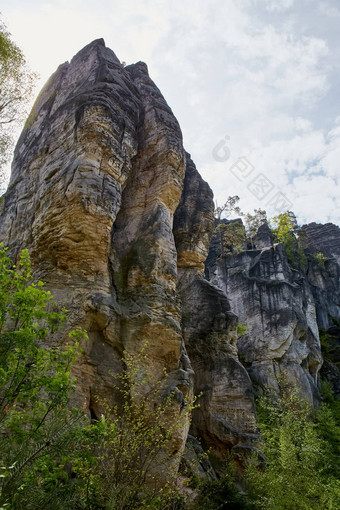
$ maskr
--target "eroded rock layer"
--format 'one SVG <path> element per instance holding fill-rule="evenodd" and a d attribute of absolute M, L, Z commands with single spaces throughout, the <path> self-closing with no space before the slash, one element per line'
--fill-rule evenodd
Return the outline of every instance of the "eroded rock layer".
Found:
<path fill-rule="evenodd" d="M 204 446 L 209 447 L 216 457 L 222 460 L 230 449 L 237 444 L 243 444 L 250 448 L 257 438 L 256 422 L 253 390 L 249 376 L 243 365 L 239 362 L 237 352 L 237 328 L 238 318 L 231 310 L 227 295 L 204 278 L 204 265 L 211 241 L 212 228 L 214 224 L 213 206 L 211 190 L 201 179 L 192 161 L 188 158 L 187 170 L 182 197 L 175 214 L 174 231 L 178 255 L 178 287 L 181 303 L 183 336 L 188 354 L 195 374 L 194 381 L 195 394 L 201 394 L 199 409 L 194 410 L 192 428 L 194 435 L 202 439 Z"/>
<path fill-rule="evenodd" d="M 145 347 L 150 371 L 156 379 L 162 378 L 164 367 L 168 375 L 163 385 L 165 394 L 174 393 L 176 410 L 182 413 L 186 395 L 201 394 L 199 407 L 193 411 L 190 442 L 198 449 L 197 438 L 222 461 L 230 449 L 238 462 L 256 448 L 258 436 L 254 399 L 257 387 L 271 388 L 278 393 L 281 382 L 287 381 L 312 403 L 318 401 L 318 374 L 322 362 L 317 326 L 338 335 L 337 321 L 340 317 L 339 270 L 340 237 L 338 228 L 330 224 L 305 226 L 311 257 L 321 251 L 326 257 L 309 263 L 307 276 L 290 268 L 282 245 L 275 245 L 268 226 L 261 228 L 254 240 L 256 248 L 231 257 L 219 252 L 219 239 L 211 239 L 214 228 L 214 207 L 212 193 L 183 147 L 180 127 L 161 93 L 148 75 L 147 66 L 142 62 L 124 67 L 101 39 L 86 46 L 71 61 L 60 66 L 39 95 L 16 147 L 10 183 L 0 217 L 0 238 L 16 259 L 23 248 L 29 248 L 35 278 L 45 281 L 58 304 L 69 309 L 67 329 L 49 340 L 57 344 L 64 341 L 69 330 L 79 326 L 88 331 L 89 339 L 74 370 L 77 380 L 76 401 L 86 404 L 91 417 L 100 416 L 102 402 L 117 403 L 119 399 L 111 373 L 119 373 L 123 368 L 123 350 L 136 355 Z M 183 452 L 189 425 L 187 420 L 176 436 L 175 451 Z M 339 391 L 337 367 L 329 361 L 328 378 Z"/>
<path fill-rule="evenodd" d="M 122 354 L 124 349 L 132 354 L 140 352 L 145 344 L 154 378 L 162 378 L 164 366 L 168 374 L 166 392 L 175 391 L 179 413 L 183 407 L 185 394 L 203 391 L 201 411 L 195 413 L 193 431 L 209 444 L 219 442 L 218 451 L 222 456 L 228 446 L 243 442 L 253 433 L 254 407 L 249 377 L 237 359 L 236 332 L 237 317 L 232 313 L 226 296 L 202 278 L 214 222 L 212 192 L 200 176 L 183 146 L 180 127 L 159 90 L 150 78 L 145 63 L 140 63 L 124 67 L 101 39 L 88 45 L 69 62 L 61 65 L 45 86 L 37 99 L 16 147 L 10 183 L 0 221 L 0 240 L 9 246 L 12 256 L 17 257 L 23 248 L 29 248 L 35 278 L 45 281 L 58 304 L 69 309 L 67 330 L 80 326 L 88 331 L 89 340 L 84 346 L 84 354 L 74 369 L 78 384 L 76 396 L 78 401 L 85 402 L 92 417 L 99 416 L 103 400 L 114 403 L 118 398 L 110 372 L 122 371 Z M 188 430 L 185 422 L 177 440 L 177 450 L 183 449 Z M 64 342 L 66 331 L 50 340 L 57 343 Z"/>
<path fill-rule="evenodd" d="M 122 369 L 121 357 L 124 349 L 131 353 L 138 353 L 146 343 L 155 377 L 162 377 L 164 366 L 169 374 L 168 384 L 181 395 L 192 392 L 192 371 L 189 362 L 182 364 L 183 346 L 176 286 L 177 282 L 176 250 L 172 231 L 173 215 L 181 197 L 186 164 L 180 127 L 159 90 L 149 77 L 146 64 L 140 63 L 124 68 L 111 50 L 106 48 L 103 40 L 97 40 L 80 51 L 71 61 L 60 66 L 39 95 L 16 148 L 10 183 L 1 220 L 0 236 L 15 257 L 24 246 L 30 250 L 35 277 L 44 280 L 58 303 L 69 310 L 68 329 L 80 326 L 86 329 L 89 335 L 81 362 L 75 368 L 78 383 L 77 398 L 86 402 L 93 416 L 97 416 L 104 399 L 115 401 L 111 371 L 116 372 Z M 184 444 L 186 433 L 185 426 L 178 447 Z"/>
<path fill-rule="evenodd" d="M 318 375 L 322 362 L 314 297 L 309 282 L 299 271 L 293 270 L 289 264 L 282 244 L 277 244 L 266 248 L 249 250 L 236 255 L 231 255 L 217 259 L 209 268 L 210 278 L 227 294 L 233 312 L 237 314 L 244 330 L 238 341 L 239 356 L 245 366 L 256 388 L 269 389 L 279 394 L 281 385 L 286 384 L 298 388 L 301 396 L 313 404 L 318 401 Z"/>

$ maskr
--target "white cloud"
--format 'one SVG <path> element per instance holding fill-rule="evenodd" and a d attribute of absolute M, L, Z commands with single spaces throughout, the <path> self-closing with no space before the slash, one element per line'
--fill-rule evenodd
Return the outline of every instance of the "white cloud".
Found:
<path fill-rule="evenodd" d="M 61 0 L 54 2 L 3 0 L 2 8 L 15 38 L 45 80 L 61 62 L 70 59 L 76 51 L 95 38 L 102 37 L 121 59 L 130 62 L 140 60 L 146 61 L 150 72 L 177 116 L 183 129 L 185 144 L 203 175 L 213 188 L 219 201 L 231 194 L 244 195 L 242 206 L 246 209 L 262 206 L 245 185 L 232 177 L 226 168 L 240 156 L 247 156 L 258 170 L 273 180 L 274 185 L 292 199 L 300 217 L 310 221 L 321 221 L 328 216 L 339 222 L 336 184 L 339 174 L 339 129 L 340 107 L 332 87 L 340 64 L 334 41 L 339 44 L 337 25 L 330 24 L 339 11 L 332 2 L 280 0 L 218 0 L 190 2 L 160 0 L 133 2 L 98 0 L 95 5 L 88 0 Z M 231 155 L 228 165 L 215 162 L 212 156 L 213 148 L 224 135 L 229 135 Z M 309 198 L 315 201 L 317 186 L 320 208 L 311 207 Z M 327 114 L 323 115 L 324 105 L 329 105 Z"/>
<path fill-rule="evenodd" d="M 293 4 L 294 0 L 264 0 L 263 2 L 266 9 L 271 12 L 275 11 L 280 12 L 284 11 L 290 8 Z"/>
<path fill-rule="evenodd" d="M 318 6 L 319 8 L 320 13 L 326 16 L 334 18 L 339 18 L 340 16 L 340 10 L 335 7 L 335 6 L 330 4 L 330 2 L 325 1 L 321 1 Z"/>

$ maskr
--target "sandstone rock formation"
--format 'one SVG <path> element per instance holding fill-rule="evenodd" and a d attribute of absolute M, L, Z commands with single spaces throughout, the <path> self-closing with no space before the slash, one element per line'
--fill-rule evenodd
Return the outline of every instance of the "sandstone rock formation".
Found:
<path fill-rule="evenodd" d="M 210 447 L 218 459 L 223 459 L 228 449 L 239 443 L 246 444 L 250 449 L 257 437 L 253 389 L 247 372 L 237 358 L 237 316 L 231 311 L 229 302 L 225 294 L 219 289 L 204 279 L 203 263 L 207 256 L 210 238 L 207 227 L 213 225 L 213 204 L 202 200 L 203 195 L 212 193 L 205 186 L 199 193 L 199 174 L 191 162 L 188 167 L 181 201 L 175 215 L 174 230 L 178 256 L 178 286 L 182 304 L 182 327 L 187 351 L 195 373 L 194 386 L 196 394 L 202 394 L 199 408 L 194 411 L 192 429 L 195 436 L 201 438 L 204 445 Z"/>
<path fill-rule="evenodd" d="M 160 91 L 149 77 L 146 65 L 142 62 L 124 67 L 100 38 L 87 46 L 70 61 L 60 66 L 39 95 L 16 147 L 10 183 L 0 215 L 0 240 L 9 246 L 11 255 L 16 259 L 23 248 L 29 248 L 35 278 L 43 280 L 59 305 L 69 309 L 67 329 L 49 341 L 62 344 L 70 329 L 80 326 L 88 331 L 89 339 L 75 368 L 78 383 L 76 399 L 87 404 L 89 414 L 95 419 L 100 413 L 103 399 L 115 404 L 119 399 L 111 373 L 119 373 L 123 368 L 123 350 L 137 355 L 146 344 L 149 368 L 156 379 L 163 378 L 163 367 L 169 376 L 164 381 L 164 393 L 175 393 L 174 405 L 179 415 L 185 406 L 185 396 L 200 393 L 200 407 L 194 410 L 187 459 L 200 449 L 197 438 L 222 461 L 229 449 L 240 463 L 256 446 L 258 435 L 253 395 L 258 387 L 270 387 L 277 392 L 282 380 L 288 380 L 312 403 L 318 400 L 318 374 L 322 361 L 317 327 L 336 327 L 331 317 L 340 318 L 339 274 L 340 230 L 330 224 L 323 226 L 312 224 L 305 227 L 311 254 L 324 250 L 327 259 L 323 267 L 311 262 L 306 276 L 290 267 L 282 245 L 275 245 L 268 227 L 262 227 L 255 238 L 256 249 L 227 257 L 220 253 L 218 240 L 211 238 L 214 227 L 214 209 L 212 193 L 183 147 L 180 127 Z M 174 450 L 182 453 L 188 434 L 187 420 L 176 438 Z M 336 388 L 337 368 L 328 366 L 329 378 Z M 248 328 L 240 334 L 238 319 Z"/>
<path fill-rule="evenodd" d="M 213 226 L 213 209 L 212 192 L 200 176 L 183 147 L 180 127 L 159 90 L 149 77 L 146 65 L 142 62 L 124 67 L 100 38 L 87 46 L 70 61 L 60 66 L 39 95 L 16 147 L 11 178 L 0 220 L 0 240 L 10 247 L 11 254 L 16 258 L 23 247 L 30 250 L 35 278 L 45 281 L 59 305 L 68 308 L 68 330 L 80 326 L 88 330 L 89 340 L 84 346 L 84 354 L 75 368 L 78 383 L 77 399 L 86 403 L 92 417 L 99 416 L 103 399 L 113 403 L 117 399 L 110 371 L 117 373 L 124 367 L 121 360 L 124 349 L 131 353 L 139 353 L 145 343 L 154 378 L 162 378 L 164 366 L 168 374 L 166 392 L 175 391 L 178 411 L 183 408 L 185 395 L 203 391 L 201 410 L 196 413 L 193 429 L 222 456 L 228 446 L 252 439 L 255 421 L 253 396 L 248 374 L 237 359 L 236 340 L 237 317 L 232 313 L 226 296 L 202 278 Z M 186 423 L 177 439 L 177 450 L 183 450 L 188 430 Z M 62 343 L 67 332 L 50 341 Z M 173 221 L 176 210 L 176 220 L 173 234 Z"/>
<path fill-rule="evenodd" d="M 318 373 L 322 363 L 315 306 L 310 286 L 298 271 L 293 270 L 288 263 L 283 245 L 277 244 L 266 248 L 250 250 L 238 254 L 216 259 L 209 271 L 212 281 L 224 291 L 230 301 L 232 311 L 238 315 L 240 322 L 248 329 L 238 340 L 239 356 L 246 367 L 256 388 L 270 389 L 279 394 L 279 385 L 286 382 L 300 389 L 300 394 L 313 404 L 318 399 Z"/>
<path fill-rule="evenodd" d="M 333 224 L 329 223 L 324 225 L 312 223 L 303 227 L 306 237 L 307 253 L 311 254 L 307 277 L 314 299 L 317 316 L 317 321 L 324 341 L 325 359 L 320 373 L 322 378 L 330 382 L 333 387 L 336 397 L 340 397 L 340 305 L 340 228 Z M 325 260 L 317 260 L 314 256 L 320 253 L 324 255 Z"/>
<path fill-rule="evenodd" d="M 319 329 L 329 343 L 329 355 L 320 372 L 321 376 L 331 382 L 337 395 L 340 388 L 340 373 L 338 368 L 339 336 L 337 332 L 340 316 L 340 267 L 338 261 L 340 250 L 340 228 L 332 224 L 323 225 L 312 223 L 303 227 L 305 249 L 308 256 L 308 266 L 305 273 L 293 269 L 288 262 L 283 245 L 273 243 L 273 237 L 267 225 L 262 225 L 254 239 L 256 249 L 245 251 L 236 255 L 221 256 L 219 248 L 218 235 L 214 234 L 206 264 L 206 274 L 208 279 L 217 286 L 227 295 L 231 305 L 231 310 L 237 314 L 241 322 L 247 329 L 238 342 L 239 357 L 247 368 L 255 388 L 270 388 L 278 393 L 282 378 L 299 389 L 301 395 L 312 403 L 317 403 L 319 398 L 319 372 L 323 361 L 320 350 Z M 324 255 L 324 260 L 315 258 L 318 253 Z"/>
<path fill-rule="evenodd" d="M 339 284 L 340 278 L 340 228 L 333 224 L 329 223 L 324 225 L 312 223 L 302 227 L 306 237 L 305 242 L 307 247 L 307 251 L 311 256 L 313 263 L 310 264 L 307 277 L 310 282 L 316 305 L 318 326 L 325 329 L 333 325 L 332 317 L 340 318 L 340 288 Z M 314 259 L 315 255 L 319 253 L 324 254 L 325 260 L 321 263 Z"/>
<path fill-rule="evenodd" d="M 161 377 L 164 366 L 169 374 L 169 385 L 181 395 L 192 392 L 192 371 L 188 360 L 182 361 L 184 352 L 176 287 L 177 280 L 176 251 L 172 230 L 173 215 L 181 197 L 186 161 L 179 125 L 158 89 L 149 77 L 146 64 L 140 63 L 124 68 L 111 50 L 106 48 L 103 40 L 97 40 L 85 47 L 68 63 L 61 65 L 45 86 L 35 104 L 16 148 L 10 184 L 1 218 L 0 236 L 15 257 L 24 246 L 30 250 L 35 277 L 44 280 L 58 303 L 69 310 L 68 328 L 80 326 L 88 331 L 89 341 L 84 347 L 84 357 L 75 369 L 78 382 L 77 397 L 86 401 L 92 416 L 98 416 L 102 399 L 114 402 L 113 380 L 109 372 L 122 370 L 121 358 L 124 350 L 137 354 L 146 343 L 155 377 Z M 184 444 L 187 432 L 184 428 L 178 447 Z"/>
<path fill-rule="evenodd" d="M 334 258 L 340 265 L 340 228 L 332 223 L 323 224 L 311 223 L 303 226 L 303 230 L 306 236 L 306 242 L 308 247 L 308 251 L 312 254 L 320 252 L 330 258 Z"/>

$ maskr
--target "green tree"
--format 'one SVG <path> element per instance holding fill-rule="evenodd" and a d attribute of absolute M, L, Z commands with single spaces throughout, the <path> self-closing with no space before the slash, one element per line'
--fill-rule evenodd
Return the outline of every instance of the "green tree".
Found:
<path fill-rule="evenodd" d="M 315 411 L 316 417 L 316 421 L 318 428 L 318 435 L 322 438 L 324 446 L 326 462 L 324 468 L 324 474 L 328 476 L 332 479 L 340 480 L 340 465 L 339 461 L 340 455 L 340 400 L 335 398 L 331 384 L 326 381 L 321 381 L 321 390 L 323 401 L 322 405 Z"/>
<path fill-rule="evenodd" d="M 233 221 L 226 222 L 222 220 L 217 226 L 215 230 L 219 235 L 221 250 L 222 255 L 227 252 L 232 253 L 238 253 L 243 250 L 246 237 L 245 230 L 242 222 L 237 220 Z"/>
<path fill-rule="evenodd" d="M 166 375 L 159 382 L 146 367 L 151 365 L 143 351 L 136 358 L 126 353 L 123 360 L 126 368 L 116 379 L 115 386 L 121 397 L 120 402 L 113 408 L 102 402 L 102 414 L 98 420 L 89 421 L 84 414 L 86 408 L 79 410 L 70 408 L 70 398 L 76 382 L 70 375 L 71 367 L 80 352 L 79 342 L 87 334 L 81 330 L 71 331 L 68 343 L 62 347 L 50 346 L 51 336 L 66 322 L 66 310 L 57 311 L 51 295 L 41 282 L 33 283 L 28 252 L 22 252 L 18 267 L 14 267 L 5 249 L 0 244 L 0 508 L 17 510 L 26 509 L 72 510 L 108 508 L 126 510 L 139 508 L 172 510 L 182 508 L 183 499 L 175 485 L 176 472 L 181 454 L 181 434 L 185 434 L 195 400 L 173 388 Z"/>
<path fill-rule="evenodd" d="M 241 212 L 239 206 L 235 205 L 239 202 L 240 198 L 236 195 L 234 196 L 229 196 L 227 200 L 222 206 L 218 206 L 217 202 L 216 201 L 215 213 L 215 217 L 219 223 L 222 218 L 222 214 L 226 217 L 228 218 L 232 213 L 239 214 L 240 216 Z"/>
<path fill-rule="evenodd" d="M 78 425 L 84 413 L 68 409 L 69 399 L 75 384 L 74 380 L 70 375 L 70 369 L 80 351 L 79 340 L 87 334 L 81 330 L 72 331 L 69 335 L 69 342 L 63 347 L 48 347 L 49 336 L 65 324 L 67 310 L 57 311 L 51 295 L 48 291 L 44 290 L 42 282 L 33 283 L 28 252 L 23 249 L 18 268 L 14 266 L 2 245 L 0 245 L 0 504 L 1 508 L 65 508 L 62 494 L 67 493 L 69 500 L 74 492 L 64 490 L 69 481 L 67 473 L 64 468 L 74 455 L 71 446 L 75 440 Z"/>
<path fill-rule="evenodd" d="M 339 508 L 340 502 L 340 487 L 339 480 L 329 475 L 325 470 L 328 464 L 325 443 L 320 434 L 320 428 L 312 419 L 312 411 L 308 405 L 300 400 L 295 392 L 283 394 L 281 401 L 274 400 L 266 397 L 260 399 L 258 413 L 263 442 L 262 448 L 266 458 L 266 469 L 259 469 L 255 457 L 248 467 L 245 478 L 248 495 L 258 508 L 270 510 L 317 510 L 321 508 L 327 510 Z"/>
<path fill-rule="evenodd" d="M 13 41 L 9 32 L 0 19 L 0 169 L 3 179 L 3 167 L 8 162 L 13 144 L 14 131 L 27 114 L 27 105 L 32 93 L 33 87 L 37 76 L 29 69 L 22 51 Z"/>
<path fill-rule="evenodd" d="M 327 257 L 321 252 L 317 252 L 314 256 L 314 258 L 316 262 L 321 269 L 325 269 L 325 262 L 327 261 Z"/>
<path fill-rule="evenodd" d="M 243 219 L 245 226 L 246 232 L 246 236 L 252 248 L 254 248 L 254 238 L 260 226 L 267 222 L 267 215 L 265 210 L 258 209 L 254 209 L 254 214 L 247 213 L 243 215 Z"/>
<path fill-rule="evenodd" d="M 270 220 L 271 229 L 277 241 L 283 243 L 284 245 L 288 260 L 295 269 L 299 269 L 306 270 L 308 261 L 303 248 L 304 242 L 304 234 L 301 228 L 298 224 L 295 214 L 291 211 L 289 211 L 280 214 Z"/>
<path fill-rule="evenodd" d="M 181 508 L 182 497 L 174 485 L 181 453 L 177 436 L 181 436 L 188 425 L 188 419 L 195 404 L 195 399 L 188 396 L 178 404 L 179 391 L 167 391 L 168 382 L 166 374 L 163 380 L 155 380 L 150 371 L 144 368 L 150 364 L 144 351 L 135 357 L 124 352 L 124 361 L 126 368 L 116 379 L 116 388 L 121 396 L 121 403 L 113 408 L 102 402 L 103 412 L 99 420 L 94 422 L 86 431 L 84 446 L 89 453 L 87 463 L 82 459 L 74 469 L 78 476 L 87 480 L 86 505 L 92 505 L 96 508 L 112 508 L 119 510 L 140 508 L 167 509 Z"/>

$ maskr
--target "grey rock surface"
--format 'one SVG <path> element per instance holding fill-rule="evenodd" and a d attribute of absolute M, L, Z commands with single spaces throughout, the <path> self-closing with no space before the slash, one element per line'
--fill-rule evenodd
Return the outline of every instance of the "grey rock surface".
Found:
<path fill-rule="evenodd" d="M 255 422 L 252 389 L 247 372 L 237 359 L 236 340 L 237 317 L 230 312 L 228 301 L 223 293 L 203 279 L 204 261 L 207 255 L 214 221 L 212 193 L 207 183 L 203 181 L 183 146 L 180 127 L 161 93 L 148 74 L 147 66 L 143 62 L 124 67 L 101 38 L 84 47 L 70 62 L 63 63 L 46 84 L 37 99 L 16 147 L 9 186 L 0 218 L 0 240 L 9 246 L 11 255 L 17 259 L 22 248 L 29 248 L 35 278 L 43 280 L 59 305 L 69 309 L 67 329 L 50 340 L 54 343 L 63 343 L 69 330 L 79 326 L 88 330 L 89 339 L 74 370 L 77 381 L 76 403 L 85 403 L 92 417 L 99 417 L 102 402 L 115 403 L 118 397 L 110 371 L 117 374 L 124 368 L 121 359 L 124 350 L 137 355 L 147 342 L 148 367 L 155 378 L 163 378 L 163 367 L 168 374 L 166 391 L 175 391 L 179 413 L 183 407 L 184 396 L 204 390 L 202 410 L 194 416 L 193 429 L 211 444 L 215 437 L 219 443 L 216 448 L 222 455 L 229 446 L 252 437 Z M 186 421 L 176 437 L 177 451 L 183 451 L 188 431 Z"/>
<path fill-rule="evenodd" d="M 314 254 L 320 252 L 330 258 L 334 258 L 340 265 L 340 228 L 332 223 L 320 224 L 314 222 L 304 225 L 302 228 L 306 236 L 306 242 L 309 253 Z"/>
<path fill-rule="evenodd" d="M 300 394 L 312 404 L 318 401 L 318 375 L 322 362 L 314 298 L 308 281 L 299 272 L 292 269 L 288 263 L 283 245 L 278 244 L 259 250 L 249 250 L 236 255 L 217 259 L 214 267 L 209 269 L 213 280 L 226 294 L 230 302 L 231 310 L 238 315 L 240 322 L 247 328 L 238 341 L 239 356 L 246 367 L 255 387 L 270 390 L 279 393 L 280 385 L 285 381 L 299 389 Z"/>

